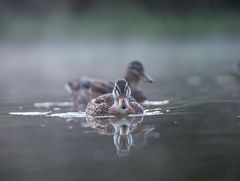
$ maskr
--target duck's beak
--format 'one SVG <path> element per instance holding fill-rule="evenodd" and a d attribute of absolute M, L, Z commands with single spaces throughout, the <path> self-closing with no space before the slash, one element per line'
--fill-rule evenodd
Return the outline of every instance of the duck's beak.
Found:
<path fill-rule="evenodd" d="M 118 99 L 119 103 L 119 107 L 122 109 L 125 109 L 129 107 L 130 106 L 128 101 L 126 97 L 119 97 L 119 101 Z"/>
<path fill-rule="evenodd" d="M 154 81 L 152 77 L 147 74 L 146 72 L 142 72 L 141 74 L 141 78 L 140 78 L 143 82 L 148 83 L 153 83 L 153 81 Z"/>

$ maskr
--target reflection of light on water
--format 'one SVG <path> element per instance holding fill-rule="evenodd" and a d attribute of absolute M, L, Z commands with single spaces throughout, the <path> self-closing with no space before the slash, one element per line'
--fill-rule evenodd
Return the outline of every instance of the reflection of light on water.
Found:
<path fill-rule="evenodd" d="M 68 112 L 64 113 L 56 113 L 48 115 L 46 116 L 53 117 L 70 118 L 74 118 L 72 117 L 79 118 L 83 118 L 87 116 L 85 112 Z M 144 110 L 144 113 L 142 114 L 134 114 L 128 115 L 128 117 L 132 117 L 145 116 L 157 115 L 164 114 L 162 113 L 160 108 L 157 108 L 153 109 L 148 109 Z M 113 118 L 116 116 L 114 115 L 108 115 L 104 116 L 93 116 L 96 118 Z"/>
<path fill-rule="evenodd" d="M 159 106 L 169 104 L 169 100 L 157 101 L 151 101 L 147 100 L 142 103 L 141 104 L 145 106 Z"/>
<path fill-rule="evenodd" d="M 86 113 L 84 112 L 68 112 L 64 113 L 56 113 L 48 115 L 46 116 L 52 117 L 56 117 L 67 118 L 71 118 L 75 117 L 78 118 L 82 118 L 86 117 Z"/>
<path fill-rule="evenodd" d="M 75 105 L 71 102 L 41 102 L 39 103 L 34 103 L 34 107 L 39 108 L 46 108 L 48 109 L 52 107 L 70 107 Z"/>
<path fill-rule="evenodd" d="M 11 112 L 8 114 L 13 115 L 28 116 L 36 116 L 47 115 L 52 112 Z"/>
<path fill-rule="evenodd" d="M 61 109 L 62 108 L 67 107 L 71 107 L 75 105 L 71 102 L 40 102 L 38 103 L 34 103 L 33 107 L 34 106 L 36 108 L 43 108 L 48 109 L 53 108 L 53 112 L 50 111 L 46 112 L 35 112 L 37 111 L 31 112 L 12 112 L 8 113 L 11 115 L 30 116 L 43 116 L 52 117 L 71 118 L 83 118 L 87 116 L 85 112 L 60 112 L 54 113 L 54 111 L 60 111 Z M 145 109 L 143 114 L 133 114 L 127 116 L 129 117 L 148 116 L 164 114 L 161 112 L 161 108 L 155 108 L 153 109 Z M 146 106 L 151 106 L 164 105 L 169 103 L 169 100 L 165 100 L 161 101 L 144 101 L 142 104 Z M 113 118 L 116 116 L 114 115 L 108 115 L 104 116 L 94 116 L 97 118 Z"/>
<path fill-rule="evenodd" d="M 70 118 L 82 118 L 86 117 L 86 112 L 75 112 L 57 113 L 53 113 L 50 111 L 48 112 L 11 112 L 8 114 L 12 115 L 29 116 L 42 116 L 53 117 Z M 133 114 L 127 116 L 129 117 L 148 116 L 164 114 L 161 112 L 161 108 L 155 108 L 153 109 L 146 109 L 143 114 Z M 95 116 L 95 118 L 113 118 L 116 116 L 112 115 L 109 115 L 105 116 Z"/>
<path fill-rule="evenodd" d="M 144 110 L 143 116 L 145 116 L 158 115 L 163 114 L 163 112 L 161 112 L 161 108 L 156 108 L 152 109 L 148 109 Z"/>

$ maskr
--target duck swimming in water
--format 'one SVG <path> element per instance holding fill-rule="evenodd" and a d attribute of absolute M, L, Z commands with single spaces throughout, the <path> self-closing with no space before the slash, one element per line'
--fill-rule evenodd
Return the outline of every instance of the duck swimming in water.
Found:
<path fill-rule="evenodd" d="M 91 100 L 88 104 L 86 110 L 86 114 L 89 116 L 96 116 L 115 115 L 119 115 L 138 114 L 142 114 L 143 112 L 143 107 L 138 103 L 136 101 L 133 97 L 129 96 L 131 95 L 131 90 L 129 86 L 127 81 L 123 79 L 122 79 L 115 81 L 114 87 L 112 91 L 112 93 L 108 93 Z"/>
<path fill-rule="evenodd" d="M 68 91 L 72 95 L 75 105 L 82 104 L 87 104 L 91 99 L 107 93 L 111 93 L 111 90 L 112 92 L 114 86 L 114 82 L 111 81 L 101 80 L 92 79 L 87 77 L 83 77 L 78 80 L 70 82 L 66 85 L 66 87 Z M 124 77 L 128 84 L 131 89 L 132 94 L 131 95 L 139 102 L 143 102 L 147 99 L 146 97 L 139 88 L 139 82 L 142 81 L 148 83 L 152 83 L 153 79 L 145 72 L 143 65 L 140 61 L 133 61 L 128 64 L 126 72 Z"/>

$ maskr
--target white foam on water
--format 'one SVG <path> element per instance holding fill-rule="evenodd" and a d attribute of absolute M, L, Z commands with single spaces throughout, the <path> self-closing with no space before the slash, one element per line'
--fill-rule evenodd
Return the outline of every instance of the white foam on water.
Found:
<path fill-rule="evenodd" d="M 9 112 L 10 115 L 14 115 L 27 116 L 38 116 L 47 115 L 51 113 L 52 112 Z"/>
<path fill-rule="evenodd" d="M 82 118 L 86 117 L 86 113 L 84 112 L 67 112 L 65 113 L 56 113 L 48 115 L 46 116 L 50 117 L 54 117 L 69 118 Z"/>
<path fill-rule="evenodd" d="M 151 101 L 147 100 L 142 103 L 141 104 L 145 106 L 159 106 L 169 104 L 170 101 L 169 100 L 157 101 Z"/>
<path fill-rule="evenodd" d="M 52 113 L 51 111 L 45 112 L 38 112 L 34 111 L 36 112 L 9 112 L 10 115 L 28 116 L 41 116 L 52 117 L 69 118 L 85 118 L 87 116 L 86 113 L 87 112 L 74 112 L 56 113 Z M 161 113 L 161 108 L 155 108 L 153 109 L 146 109 L 143 114 L 132 114 L 127 116 L 130 117 L 134 117 L 147 116 L 160 115 L 164 113 L 162 111 Z M 95 118 L 112 118 L 117 117 L 114 115 L 108 115 L 104 116 L 95 116 Z"/>
<path fill-rule="evenodd" d="M 34 107 L 39 108 L 46 108 L 48 109 L 52 107 L 71 107 L 75 105 L 71 102 L 40 102 L 38 103 L 34 103 Z"/>

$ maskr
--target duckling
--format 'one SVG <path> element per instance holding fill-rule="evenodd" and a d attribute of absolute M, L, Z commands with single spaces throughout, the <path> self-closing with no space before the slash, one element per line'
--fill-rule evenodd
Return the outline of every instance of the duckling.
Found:
<path fill-rule="evenodd" d="M 114 87 L 112 91 L 112 93 L 108 93 L 91 100 L 88 104 L 86 110 L 87 115 L 92 116 L 96 116 L 115 115 L 119 115 L 138 114 L 142 114 L 143 112 L 143 108 L 134 98 L 130 96 L 131 94 L 131 90 L 129 86 L 127 81 L 124 79 L 120 79 L 115 82 Z"/>
<path fill-rule="evenodd" d="M 99 96 L 107 93 L 111 93 L 112 90 L 114 86 L 114 82 L 112 81 L 100 80 L 92 79 L 87 77 L 83 77 L 78 80 L 73 82 L 69 82 L 66 86 L 68 92 L 72 95 L 75 105 L 80 104 L 85 104 L 93 98 L 95 98 Z M 143 65 L 140 61 L 135 60 L 129 63 L 124 77 L 132 91 L 132 96 L 139 102 L 144 102 L 147 98 L 142 92 L 139 88 L 139 82 L 142 81 L 148 83 L 152 83 L 153 81 L 152 77 L 149 76 L 145 71 Z"/>

